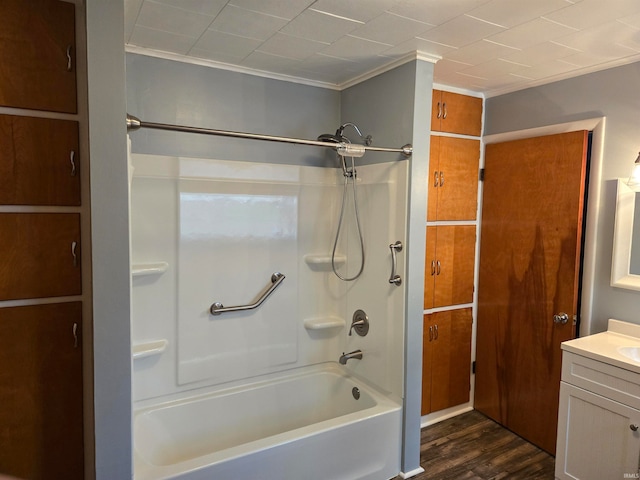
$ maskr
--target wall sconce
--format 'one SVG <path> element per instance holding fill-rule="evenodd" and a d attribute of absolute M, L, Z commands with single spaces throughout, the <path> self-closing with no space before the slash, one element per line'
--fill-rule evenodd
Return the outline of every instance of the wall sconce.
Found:
<path fill-rule="evenodd" d="M 631 188 L 635 190 L 640 190 L 640 152 L 634 163 L 633 169 L 631 175 L 627 181 L 627 185 Z"/>

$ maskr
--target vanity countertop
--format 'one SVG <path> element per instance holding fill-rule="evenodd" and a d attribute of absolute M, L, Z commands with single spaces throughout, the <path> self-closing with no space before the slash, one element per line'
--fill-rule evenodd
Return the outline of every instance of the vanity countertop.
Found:
<path fill-rule="evenodd" d="M 561 348 L 566 351 L 635 372 L 640 374 L 640 325 L 610 319 L 608 323 L 608 331 L 579 338 L 562 343 Z"/>

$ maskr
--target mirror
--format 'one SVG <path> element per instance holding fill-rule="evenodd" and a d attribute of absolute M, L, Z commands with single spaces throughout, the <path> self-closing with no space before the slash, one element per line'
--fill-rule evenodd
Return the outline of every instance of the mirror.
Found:
<path fill-rule="evenodd" d="M 631 289 L 640 291 L 640 194 L 629 187 L 624 180 L 618 178 L 617 191 L 617 196 L 612 264 L 611 285 L 615 287 Z"/>

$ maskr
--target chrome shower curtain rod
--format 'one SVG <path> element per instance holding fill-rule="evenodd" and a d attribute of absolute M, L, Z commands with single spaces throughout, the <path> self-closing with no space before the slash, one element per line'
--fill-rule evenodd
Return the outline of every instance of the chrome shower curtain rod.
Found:
<path fill-rule="evenodd" d="M 144 128 L 191 133 L 220 136 L 270 141 L 276 142 L 327 147 L 335 150 L 346 144 L 334 143 L 329 143 L 321 141 L 259 134 L 194 127 L 149 122 L 143 121 L 132 115 L 127 114 L 126 119 L 127 131 L 133 131 Z M 371 151 L 400 153 L 407 157 L 412 155 L 413 149 L 411 144 L 407 144 L 400 148 L 375 147 L 362 145 L 365 151 Z"/>

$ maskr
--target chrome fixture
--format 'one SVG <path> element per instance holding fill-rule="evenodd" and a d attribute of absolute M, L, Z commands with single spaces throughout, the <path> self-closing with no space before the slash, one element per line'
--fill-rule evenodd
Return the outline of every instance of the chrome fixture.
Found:
<path fill-rule="evenodd" d="M 143 121 L 132 115 L 127 114 L 126 119 L 127 131 L 133 131 L 143 128 L 201 134 L 239 138 L 305 145 L 328 147 L 335 149 L 338 143 L 316 140 L 311 140 L 262 134 L 258 134 L 205 128 L 149 122 Z M 400 148 L 394 148 L 365 146 L 365 150 L 372 151 L 396 153 L 400 153 L 407 157 L 412 155 L 413 149 L 411 144 L 407 144 Z"/>
<path fill-rule="evenodd" d="M 626 184 L 634 190 L 640 190 L 640 152 L 635 160 L 632 172 Z"/>
<path fill-rule="evenodd" d="M 347 365 L 346 364 L 349 359 L 362 359 L 363 357 L 363 352 L 359 349 L 349 353 L 344 353 L 340 356 L 339 363 L 343 365 Z"/>
<path fill-rule="evenodd" d="M 361 130 L 354 124 L 350 122 L 340 125 L 335 134 L 322 134 L 317 139 L 326 143 L 337 145 L 336 149 L 342 168 L 344 179 L 344 183 L 340 213 L 333 246 L 331 260 L 332 269 L 334 273 L 340 280 L 347 281 L 352 281 L 358 279 L 364 269 L 365 259 L 364 240 L 360 224 L 358 208 L 356 183 L 357 185 L 357 172 L 355 168 L 355 156 L 359 157 L 363 155 L 365 150 L 372 147 L 352 144 L 350 140 L 344 135 L 344 129 L 348 126 L 352 126 L 361 138 L 370 143 L 371 136 L 363 137 Z M 349 180 L 351 178 L 355 219 L 357 228 L 361 254 L 361 261 L 359 270 L 353 277 L 344 276 L 338 272 L 335 263 L 335 257 L 344 215 Z M 351 157 L 351 167 L 347 167 L 346 156 Z"/>
<path fill-rule="evenodd" d="M 389 247 L 391 251 L 392 261 L 392 265 L 391 274 L 389 279 L 389 283 L 394 284 L 397 286 L 400 286 L 402 282 L 400 275 L 396 274 L 397 267 L 397 263 L 396 252 L 401 252 L 403 247 L 402 246 L 402 241 L 398 241 L 393 244 L 390 244 Z"/>
<path fill-rule="evenodd" d="M 352 390 L 352 397 L 353 395 L 354 399 L 359 400 L 361 394 L 359 389 L 357 388 L 359 387 L 353 387 Z M 637 427 L 636 428 L 637 430 Z"/>
<path fill-rule="evenodd" d="M 354 313 L 348 335 L 351 336 L 353 330 L 360 336 L 367 336 L 369 329 L 369 322 L 368 317 L 364 311 L 358 308 Z"/>
<path fill-rule="evenodd" d="M 271 284 L 260 294 L 258 299 L 253 304 L 240 306 L 224 307 L 219 301 L 212 304 L 209 310 L 212 315 L 220 315 L 221 313 L 254 309 L 260 306 L 266 299 L 280 284 L 285 279 L 285 275 L 276 271 L 271 277 Z"/>
<path fill-rule="evenodd" d="M 568 323 L 569 317 L 567 313 L 561 312 L 562 313 L 554 314 L 554 323 L 563 325 Z"/>

